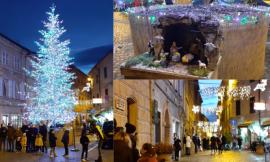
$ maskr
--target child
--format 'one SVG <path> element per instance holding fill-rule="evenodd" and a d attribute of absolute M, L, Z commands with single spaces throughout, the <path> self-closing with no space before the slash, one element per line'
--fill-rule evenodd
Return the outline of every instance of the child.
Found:
<path fill-rule="evenodd" d="M 27 142 L 27 138 L 26 133 L 23 133 L 23 135 L 21 139 L 22 152 L 26 153 L 24 152 L 26 152 Z"/>
<path fill-rule="evenodd" d="M 41 147 L 43 146 L 42 136 L 39 132 L 36 137 L 35 142 L 36 151 L 39 152 L 41 151 Z"/>

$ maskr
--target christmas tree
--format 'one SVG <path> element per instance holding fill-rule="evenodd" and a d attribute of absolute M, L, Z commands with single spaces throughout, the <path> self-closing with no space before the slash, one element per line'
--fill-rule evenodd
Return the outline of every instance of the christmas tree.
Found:
<path fill-rule="evenodd" d="M 72 88 L 73 81 L 75 78 L 73 73 L 68 72 L 68 68 L 71 63 L 72 59 L 69 55 L 70 51 L 69 46 L 70 42 L 69 40 L 61 41 L 60 38 L 66 31 L 61 25 L 63 21 L 59 21 L 59 15 L 55 13 L 55 6 L 52 6 L 50 12 L 47 12 L 48 16 L 47 22 L 44 22 L 44 30 L 38 31 L 41 33 L 42 37 L 39 42 L 35 42 L 39 48 L 38 57 L 31 61 L 32 71 L 26 70 L 29 75 L 34 79 L 34 83 L 28 85 L 31 93 L 28 96 L 28 100 L 26 106 L 26 110 L 25 117 L 30 121 L 34 123 L 42 121 L 48 121 L 49 125 L 57 123 L 66 123 L 74 119 L 75 113 L 73 112 L 75 100 L 75 95 L 71 88 Z"/>

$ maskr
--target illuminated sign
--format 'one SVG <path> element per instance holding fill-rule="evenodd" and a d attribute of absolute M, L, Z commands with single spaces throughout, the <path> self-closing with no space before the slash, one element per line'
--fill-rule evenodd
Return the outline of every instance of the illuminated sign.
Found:
<path fill-rule="evenodd" d="M 265 103 L 259 102 L 255 102 L 254 105 L 254 110 L 265 110 Z"/>

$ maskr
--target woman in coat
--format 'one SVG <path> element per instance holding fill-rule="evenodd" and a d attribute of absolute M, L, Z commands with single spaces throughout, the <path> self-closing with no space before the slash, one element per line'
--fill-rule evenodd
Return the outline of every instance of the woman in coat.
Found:
<path fill-rule="evenodd" d="M 189 155 L 190 155 L 191 142 L 192 142 L 191 138 L 188 134 L 186 138 L 186 154 Z"/>
<path fill-rule="evenodd" d="M 57 155 L 55 151 L 56 143 L 57 138 L 56 137 L 53 129 L 51 129 L 49 133 L 49 142 L 51 150 L 50 151 L 50 156 L 52 159 L 53 155 L 51 154 L 54 154 L 54 157 L 57 157 Z"/>
<path fill-rule="evenodd" d="M 81 138 L 80 137 L 80 142 L 82 145 L 82 149 L 81 160 L 85 161 L 86 159 L 87 161 L 88 149 L 88 145 L 90 141 L 89 140 L 87 136 L 86 137 L 86 132 L 83 132 Z M 83 158 L 83 157 L 85 153 L 85 158 Z"/>

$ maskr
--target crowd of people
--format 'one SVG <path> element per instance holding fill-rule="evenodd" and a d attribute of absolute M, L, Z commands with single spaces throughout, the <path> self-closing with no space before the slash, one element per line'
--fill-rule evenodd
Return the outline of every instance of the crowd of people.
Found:
<path fill-rule="evenodd" d="M 55 134 L 54 129 L 50 129 L 48 134 L 48 129 L 46 125 L 42 123 L 38 126 L 33 124 L 26 125 L 26 124 L 19 128 L 16 128 L 11 125 L 13 124 L 8 124 L 7 128 L 4 124 L 1 124 L 0 131 L 0 151 L 15 152 L 34 153 L 32 152 L 41 153 L 47 153 L 47 141 L 49 141 L 49 145 L 51 149 L 50 152 L 50 157 L 57 157 L 56 151 L 55 150 L 57 139 L 56 135 Z M 65 154 L 62 156 L 68 156 L 69 133 L 69 130 L 65 130 L 65 131 L 61 140 L 65 147 Z"/>
<path fill-rule="evenodd" d="M 148 143 L 144 143 L 142 147 L 139 152 L 137 145 L 137 138 L 136 127 L 133 125 L 129 123 L 128 122 L 125 126 L 125 132 L 123 127 L 115 127 L 114 144 L 114 154 L 118 156 L 114 156 L 114 161 L 117 162 L 125 162 L 123 161 L 130 162 L 158 162 L 155 149 L 154 148 L 152 144 Z"/>

